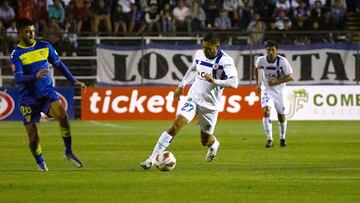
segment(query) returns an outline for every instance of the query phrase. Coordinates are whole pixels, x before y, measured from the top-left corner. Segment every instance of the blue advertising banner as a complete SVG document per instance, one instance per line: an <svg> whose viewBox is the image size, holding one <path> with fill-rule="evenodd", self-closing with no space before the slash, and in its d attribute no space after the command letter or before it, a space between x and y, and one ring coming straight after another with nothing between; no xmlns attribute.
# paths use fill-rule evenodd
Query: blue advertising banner
<svg viewBox="0 0 360 203"><path fill-rule="evenodd" d="M0 121L7 121L22 120L22 116L19 110L18 105L19 105L18 100L18 90L15 88L1 88L0 86ZM69 119L73 119L74 117L74 98L73 100L74 93L74 89L72 88L56 88L59 98L64 107L67 112ZM46 119L46 115L43 115L43 118Z"/></svg>

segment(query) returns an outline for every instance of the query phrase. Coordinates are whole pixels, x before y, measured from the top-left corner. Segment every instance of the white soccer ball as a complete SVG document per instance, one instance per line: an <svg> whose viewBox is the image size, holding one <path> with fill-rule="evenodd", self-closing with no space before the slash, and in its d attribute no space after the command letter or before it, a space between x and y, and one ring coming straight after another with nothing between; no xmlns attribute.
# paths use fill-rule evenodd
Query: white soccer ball
<svg viewBox="0 0 360 203"><path fill-rule="evenodd" d="M176 165L176 159L174 155L169 151L164 151L160 153L159 153L156 158L155 162L155 166L161 171L170 171L174 169Z"/></svg>

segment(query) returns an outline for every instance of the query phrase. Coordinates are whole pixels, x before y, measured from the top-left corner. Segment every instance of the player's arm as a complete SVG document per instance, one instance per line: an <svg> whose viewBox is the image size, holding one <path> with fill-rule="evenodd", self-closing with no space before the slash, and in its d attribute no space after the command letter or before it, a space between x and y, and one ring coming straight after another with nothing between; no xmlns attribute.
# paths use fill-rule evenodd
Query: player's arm
<svg viewBox="0 0 360 203"><path fill-rule="evenodd" d="M60 59L54 48L50 45L49 44L50 49L49 50L49 60L59 71L60 72L67 78L67 80L71 81L73 85L76 85L81 87L82 91L86 91L86 84L76 79L72 74L69 69Z"/></svg>
<svg viewBox="0 0 360 203"><path fill-rule="evenodd" d="M283 61L282 59L282 67L284 67L284 75L282 77L275 79L277 80L272 80L268 81L269 86L274 86L291 81L293 80L292 74L293 72L291 65L289 63L285 58Z"/></svg>
<svg viewBox="0 0 360 203"><path fill-rule="evenodd" d="M11 60L11 67L14 73L14 79L17 84L30 82L34 81L39 78L44 77L48 72L48 70L47 69L43 69L36 73L32 75L27 75L23 74L23 67L20 58L16 55L15 50L14 50L11 55L10 62Z"/></svg>
<svg viewBox="0 0 360 203"><path fill-rule="evenodd" d="M269 86L274 86L284 83L288 82L293 80L293 78L291 74L287 75L285 75L282 77L275 80L269 80L268 82Z"/></svg>
<svg viewBox="0 0 360 203"><path fill-rule="evenodd" d="M260 78L261 70L256 66L255 65L255 69L254 73L256 82L256 92L260 93L261 91L261 87Z"/></svg>
<svg viewBox="0 0 360 203"><path fill-rule="evenodd" d="M183 87L195 78L196 74L196 63L193 62L193 63L189 68L185 74L181 82L175 91L174 95L174 99L177 100L179 100L181 95L182 95L183 89Z"/></svg>
<svg viewBox="0 0 360 203"><path fill-rule="evenodd" d="M232 60L231 60L227 62L229 63L223 65L224 67L225 74L228 76L225 80L215 79L209 74L205 74L204 78L208 81L216 86L232 88L237 88L238 86L238 77L237 70Z"/></svg>

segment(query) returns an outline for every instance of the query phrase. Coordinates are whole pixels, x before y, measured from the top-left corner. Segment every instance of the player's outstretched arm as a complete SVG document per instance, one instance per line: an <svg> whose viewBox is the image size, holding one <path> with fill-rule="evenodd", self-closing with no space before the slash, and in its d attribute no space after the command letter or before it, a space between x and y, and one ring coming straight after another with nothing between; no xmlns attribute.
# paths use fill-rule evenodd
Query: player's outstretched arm
<svg viewBox="0 0 360 203"><path fill-rule="evenodd" d="M233 76L231 76L225 80L218 80L214 79L211 75L206 73L204 76L205 79L209 82L215 85L221 86L222 87L237 88L238 86L238 81L237 77Z"/></svg>

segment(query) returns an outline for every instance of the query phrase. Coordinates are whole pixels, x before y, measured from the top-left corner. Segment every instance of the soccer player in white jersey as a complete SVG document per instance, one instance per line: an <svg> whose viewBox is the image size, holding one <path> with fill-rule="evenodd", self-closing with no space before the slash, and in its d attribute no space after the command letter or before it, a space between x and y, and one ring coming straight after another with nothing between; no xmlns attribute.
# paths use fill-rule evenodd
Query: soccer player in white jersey
<svg viewBox="0 0 360 203"><path fill-rule="evenodd" d="M278 55L278 46L276 42L271 40L266 43L266 56L262 56L258 58L255 64L256 72L255 70L256 86L256 91L261 93L261 103L263 110L264 115L263 120L263 124L267 139L265 147L273 147L272 124L270 118L270 104L272 103L276 110L278 115L280 136L280 146L285 148L286 144L285 138L287 123L284 112L285 110L285 96L286 82L293 80L292 75L293 71L291 66L285 57Z"/></svg>
<svg viewBox="0 0 360 203"><path fill-rule="evenodd" d="M198 50L195 54L192 64L187 71L182 81L179 85L174 94L174 99L178 100L182 94L184 86L194 79L194 81L189 91L185 102L179 111L174 122L170 128L162 133L149 158L140 164L143 169L149 169L153 166L157 155L168 147L176 134L188 123L192 121L197 113L199 117L199 124L201 128L201 144L209 148L205 157L205 161L209 162L213 160L217 153L220 143L213 134L217 120L221 97L224 87L238 88L238 74L232 58L220 49L220 41L218 36L213 33L210 33L204 36L202 43L202 50Z"/></svg>

